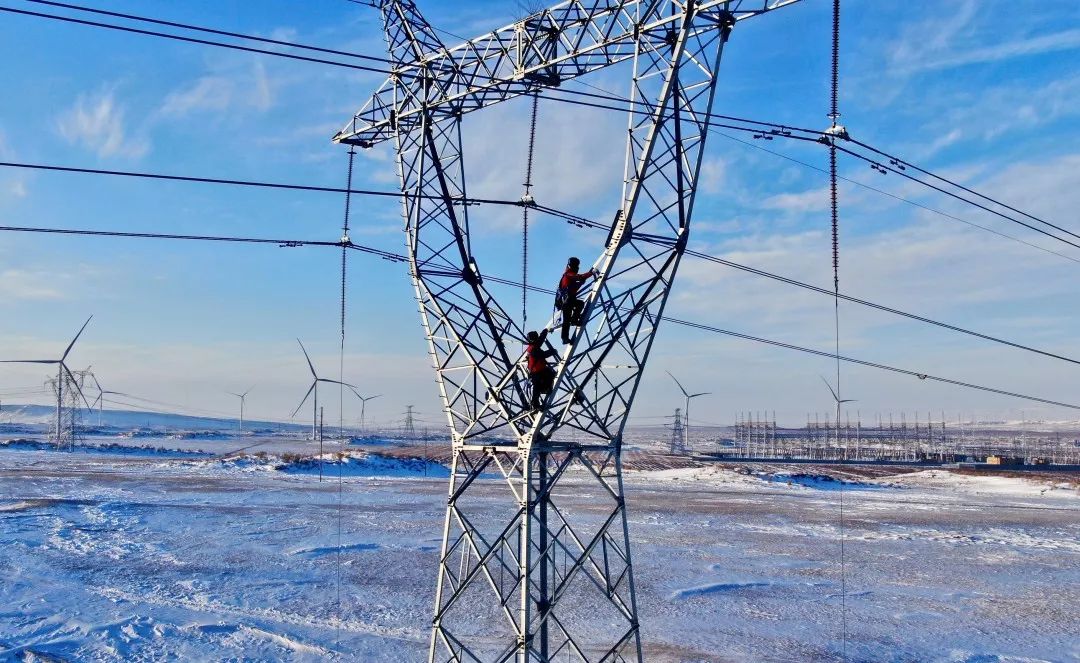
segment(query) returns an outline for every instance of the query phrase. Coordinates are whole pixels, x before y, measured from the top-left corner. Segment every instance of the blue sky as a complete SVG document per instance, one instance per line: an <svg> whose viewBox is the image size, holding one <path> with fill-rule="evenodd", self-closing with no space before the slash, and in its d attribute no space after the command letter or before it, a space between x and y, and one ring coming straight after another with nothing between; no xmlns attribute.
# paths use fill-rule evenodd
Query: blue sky
<svg viewBox="0 0 1080 663"><path fill-rule="evenodd" d="M0 234L0 347L5 358L56 354L89 313L96 316L73 355L72 365L92 364L105 387L183 406L193 412L233 412L231 392L253 385L248 416L285 419L307 388L306 369L294 339L301 337L326 376L337 377L339 257L334 250L25 235ZM0 16L1 156L4 160L343 186L346 154L329 140L381 81L381 75L6 14ZM1080 197L1080 4L1064 1L921 3L846 1L842 55L842 121L854 136L1074 229ZM1069 355L1078 355L1077 264L846 183L842 193L841 287L851 294ZM337 240L344 201L337 195L2 170L0 174L0 217L4 224ZM709 141L692 239L695 248L827 287L831 285L826 182L822 174L716 134ZM665 369L694 389L715 392L696 404L695 420L729 423L739 410L772 410L791 424L831 406L819 376L833 370L826 360L671 326L662 328L635 410L635 423L655 423L680 404ZM739 25L724 55L716 109L721 113L823 128L827 125L829 2L809 0ZM387 394L368 408L369 419L390 423L412 402L432 428L444 425L412 293L403 267L357 255L351 257L346 377L365 392ZM1080 401L1080 368L844 305L841 348L853 356L1066 401ZM673 316L822 349L832 347L832 302L827 298L688 258L668 309ZM541 203L608 221L619 198L626 121L616 114L549 102L541 103L535 193ZM377 12L345 1L167 2L99 1L93 6L375 55L385 53ZM846 365L844 393L867 418L892 411L1064 418L1074 413ZM518 198L524 169L528 105L514 102L469 117L464 126L469 186L474 196ZM1080 252L847 159L842 175L1080 259ZM539 219L534 225L529 281L550 287L569 253L593 260L603 235ZM515 209L475 209L483 271L520 277L520 221ZM454 33L473 36L508 23L521 15L517 2L431 2L419 4L434 25ZM353 241L401 252L404 242L396 201L359 198L353 206ZM357 156L355 186L391 190L396 184L392 155L385 146ZM9 366L0 373L0 394L41 385L39 369ZM819 147L770 142L765 147L823 167L828 157ZM586 79L592 85L626 95L626 71L611 69ZM549 312L548 297L530 297L531 322ZM520 293L506 289L506 308L518 311ZM64 13L14 0L7 6ZM345 416L355 420L359 403L348 403ZM326 417L337 419L336 397Z"/></svg>

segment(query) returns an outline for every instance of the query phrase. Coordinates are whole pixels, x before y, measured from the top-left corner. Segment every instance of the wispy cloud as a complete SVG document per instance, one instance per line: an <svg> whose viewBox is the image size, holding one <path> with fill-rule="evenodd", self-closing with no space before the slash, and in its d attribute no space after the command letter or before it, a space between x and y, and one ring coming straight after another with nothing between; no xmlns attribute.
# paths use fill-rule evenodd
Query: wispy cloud
<svg viewBox="0 0 1080 663"><path fill-rule="evenodd" d="M61 136L70 143L95 152L100 158L117 157L139 159L151 149L148 140L142 137L133 137L125 120L125 108L116 101L115 88L107 87L95 93L79 95L74 105L57 117L57 128Z"/></svg>
<svg viewBox="0 0 1080 663"><path fill-rule="evenodd" d="M254 61L250 69L233 72L208 75L199 78L192 83L174 91L167 95L159 110L160 115L167 118L185 117L195 113L220 111L245 110L266 111L273 105L274 95L271 82L261 61Z"/></svg>
<svg viewBox="0 0 1080 663"><path fill-rule="evenodd" d="M0 203L6 199L18 199L25 198L28 194L25 176L23 173L14 171L0 172ZM15 151L10 145L3 130L0 130L0 158L12 161L15 157Z"/></svg>
<svg viewBox="0 0 1080 663"><path fill-rule="evenodd" d="M63 298L63 294L58 288L50 284L54 281L49 273L40 271L31 271L13 268L0 271L0 300L57 300Z"/></svg>
<svg viewBox="0 0 1080 663"><path fill-rule="evenodd" d="M923 60L917 64L917 69L942 69L974 64L997 62L1025 56L1080 48L1080 29L1073 29L1048 34L1032 36L1008 41L991 46L942 52L938 57L931 57Z"/></svg>

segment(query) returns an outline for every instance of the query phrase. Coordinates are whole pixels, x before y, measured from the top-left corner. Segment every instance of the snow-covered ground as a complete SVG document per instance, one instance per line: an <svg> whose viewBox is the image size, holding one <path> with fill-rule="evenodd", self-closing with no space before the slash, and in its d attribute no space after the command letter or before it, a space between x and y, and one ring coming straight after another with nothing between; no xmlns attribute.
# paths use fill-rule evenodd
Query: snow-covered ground
<svg viewBox="0 0 1080 663"><path fill-rule="evenodd" d="M278 454L221 459L191 454L61 453L25 446L0 452L0 660L128 661L133 660L294 660L417 661L425 654L446 487L446 468L421 461L399 461L357 451L340 465L328 456L319 482L319 465ZM844 475L845 483L806 473L808 468L759 467L741 472L716 466L629 473L626 480L643 640L649 661L838 661L843 653L841 594L846 594L848 661L1080 661L1080 498L1073 483L927 471L865 479ZM592 488L583 488L574 508L589 509ZM299 451L311 453L311 442L292 441ZM167 440L209 447L218 442Z"/></svg>

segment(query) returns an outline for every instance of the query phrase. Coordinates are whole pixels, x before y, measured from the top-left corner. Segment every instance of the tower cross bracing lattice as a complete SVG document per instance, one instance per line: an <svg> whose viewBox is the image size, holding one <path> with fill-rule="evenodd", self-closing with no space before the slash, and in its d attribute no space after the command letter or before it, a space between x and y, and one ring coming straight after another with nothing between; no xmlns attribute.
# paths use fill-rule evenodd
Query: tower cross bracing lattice
<svg viewBox="0 0 1080 663"><path fill-rule="evenodd" d="M451 433L453 458L429 654L429 661L640 661L641 647L621 471L621 437L687 240L722 51L735 23L799 0L568 1L449 49L411 0L379 1L393 73L333 140L366 148L393 139L397 153L411 275ZM593 264L597 274L586 295L582 329L562 352L554 387L537 413L530 409L520 327L488 291L471 246L461 132L462 115L623 62L632 67L628 140L622 197L603 251ZM588 494L590 509L573 508L568 498Z"/></svg>

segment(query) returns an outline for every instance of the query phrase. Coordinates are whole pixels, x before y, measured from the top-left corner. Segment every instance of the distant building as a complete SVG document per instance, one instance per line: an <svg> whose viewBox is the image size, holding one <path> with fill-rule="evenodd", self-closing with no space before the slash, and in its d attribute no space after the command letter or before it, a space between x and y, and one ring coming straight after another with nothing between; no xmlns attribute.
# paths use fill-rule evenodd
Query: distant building
<svg viewBox="0 0 1080 663"><path fill-rule="evenodd" d="M1016 466L1024 464L1024 459L1017 457L1009 457L997 455L988 455L986 461L986 463L990 465L1007 466Z"/></svg>

